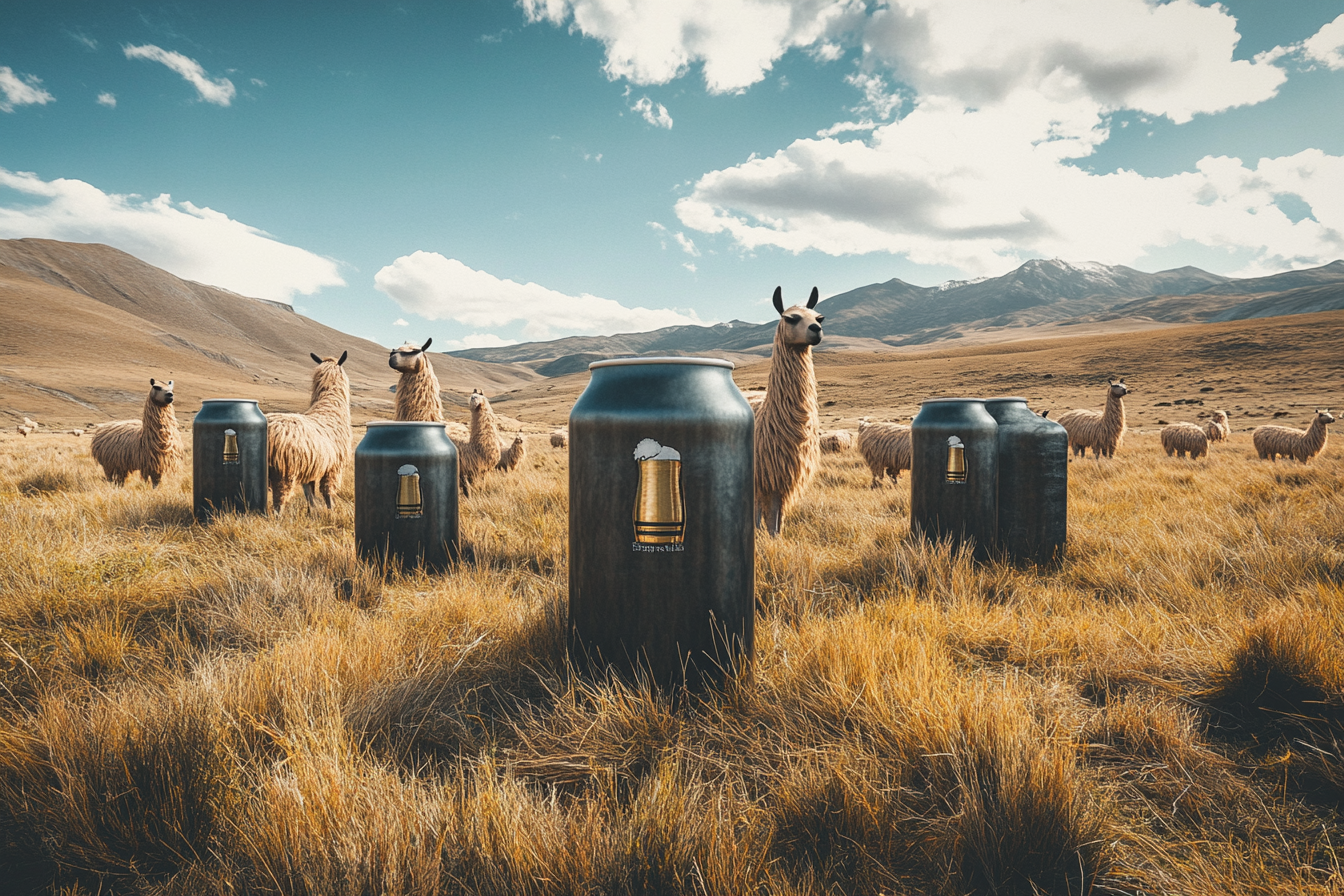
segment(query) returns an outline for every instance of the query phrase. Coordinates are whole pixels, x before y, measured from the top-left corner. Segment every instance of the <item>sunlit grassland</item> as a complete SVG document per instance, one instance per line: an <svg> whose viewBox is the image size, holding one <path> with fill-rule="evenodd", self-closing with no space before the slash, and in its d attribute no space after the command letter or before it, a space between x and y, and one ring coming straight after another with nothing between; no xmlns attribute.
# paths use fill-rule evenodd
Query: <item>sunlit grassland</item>
<svg viewBox="0 0 1344 896"><path fill-rule="evenodd" d="M533 442L523 471L493 478L462 505L462 528L476 558L447 575L380 575L354 558L350 474L335 512L309 515L300 496L282 517L224 517L205 527L192 523L189 476L119 490L103 482L79 438L0 436L0 888L15 892L276 893L1332 893L1344 891L1336 850L1344 839L1344 460L1336 443L1309 465L1258 462L1242 433L1201 462L1165 458L1154 435L1130 435L1116 460L1070 464L1070 552L1057 569L979 563L908 536L908 480L875 492L857 455L830 456L779 540L758 539L755 665L718 692L677 699L618 683L571 677L565 658L567 498L565 454Z"/></svg>

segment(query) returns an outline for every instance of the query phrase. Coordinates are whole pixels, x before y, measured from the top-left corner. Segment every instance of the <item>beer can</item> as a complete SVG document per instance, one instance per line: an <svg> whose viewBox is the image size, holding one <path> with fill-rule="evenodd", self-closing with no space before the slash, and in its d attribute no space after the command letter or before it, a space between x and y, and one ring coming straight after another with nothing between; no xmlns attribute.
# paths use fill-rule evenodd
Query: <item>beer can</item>
<svg viewBox="0 0 1344 896"><path fill-rule="evenodd" d="M457 450L440 422L376 421L368 423L366 434L355 449L355 538L358 555L380 564L395 563L407 568L421 567L434 572L444 571L457 559L459 550L458 473Z"/></svg>
<svg viewBox="0 0 1344 896"><path fill-rule="evenodd" d="M949 538L955 546L970 544L976 557L986 560L995 549L997 536L998 439L996 423L981 399L950 398L925 400L911 425L912 455L911 482L911 529L934 539Z"/></svg>
<svg viewBox="0 0 1344 896"><path fill-rule="evenodd" d="M192 424L193 460L193 513L198 522L207 522L215 513L230 512L267 513L267 419L255 399L205 399Z"/></svg>
<svg viewBox="0 0 1344 896"><path fill-rule="evenodd" d="M999 547L1008 558L1016 562L1047 564L1062 557L1067 535L1068 465L1068 434L1060 424L1036 415L1021 396L986 399L985 408L997 423L998 455L998 530L997 535Z"/></svg>

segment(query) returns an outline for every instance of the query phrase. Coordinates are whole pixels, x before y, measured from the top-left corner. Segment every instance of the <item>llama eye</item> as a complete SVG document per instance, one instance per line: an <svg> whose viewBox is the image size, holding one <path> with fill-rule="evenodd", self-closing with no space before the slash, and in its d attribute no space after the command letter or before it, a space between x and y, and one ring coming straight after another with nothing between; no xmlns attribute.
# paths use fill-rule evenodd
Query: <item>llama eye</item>
<svg viewBox="0 0 1344 896"><path fill-rule="evenodd" d="M789 324L794 324L798 323L802 318L798 315L788 315L785 319Z"/></svg>
<svg viewBox="0 0 1344 896"><path fill-rule="evenodd" d="M824 320L824 316L818 316L816 317L816 321L819 325L820 324L825 321Z"/></svg>

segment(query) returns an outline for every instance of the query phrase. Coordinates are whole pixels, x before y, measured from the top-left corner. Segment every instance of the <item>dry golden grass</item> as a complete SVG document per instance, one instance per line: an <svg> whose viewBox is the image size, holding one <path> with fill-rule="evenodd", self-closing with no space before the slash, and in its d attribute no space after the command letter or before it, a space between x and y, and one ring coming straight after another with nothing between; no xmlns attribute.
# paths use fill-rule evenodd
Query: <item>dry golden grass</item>
<svg viewBox="0 0 1344 896"><path fill-rule="evenodd" d="M191 522L189 478L117 489L100 480L84 439L0 436L0 889L15 893L294 894L828 893L1342 893L1344 763L1344 458L1337 443L1308 466L1256 462L1244 433L1200 462L1165 458L1154 436L1130 436L1115 461L1072 464L1069 558L1053 570L980 563L908 537L908 481L874 492L857 453L832 454L779 540L757 542L757 652L753 668L716 693L677 699L624 684L571 677L565 659L567 497L565 453L537 445L519 473L492 477L462 508L476 560L445 576L396 575L385 582L353 556L351 475L335 512L311 517L297 504L281 518L225 517L204 528Z"/></svg>

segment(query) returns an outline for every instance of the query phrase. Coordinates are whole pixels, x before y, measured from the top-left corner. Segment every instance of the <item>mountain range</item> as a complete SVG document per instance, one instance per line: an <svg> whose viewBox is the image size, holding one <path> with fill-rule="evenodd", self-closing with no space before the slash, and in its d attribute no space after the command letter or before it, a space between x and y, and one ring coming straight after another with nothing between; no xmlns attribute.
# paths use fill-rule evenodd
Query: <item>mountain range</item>
<svg viewBox="0 0 1344 896"><path fill-rule="evenodd" d="M1058 259L1035 259L1000 277L920 287L895 279L844 292L821 302L816 309L825 316L825 350L887 350L925 346L952 339L985 342L1146 329L1185 323L1224 321L1344 309L1344 260L1320 267L1255 278L1228 278L1190 266L1153 273L1095 263L1072 264ZM593 360L624 355L708 353L731 358L761 357L769 353L775 325L735 321L702 327L686 326L605 337L579 337L453 352L454 357L487 362L524 364L548 377L580 370Z"/></svg>

